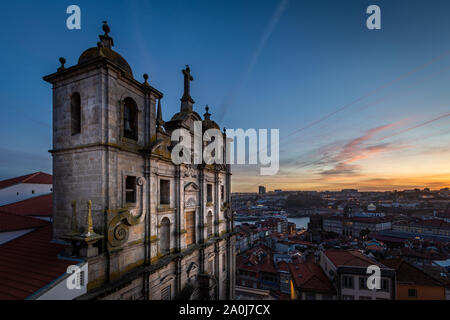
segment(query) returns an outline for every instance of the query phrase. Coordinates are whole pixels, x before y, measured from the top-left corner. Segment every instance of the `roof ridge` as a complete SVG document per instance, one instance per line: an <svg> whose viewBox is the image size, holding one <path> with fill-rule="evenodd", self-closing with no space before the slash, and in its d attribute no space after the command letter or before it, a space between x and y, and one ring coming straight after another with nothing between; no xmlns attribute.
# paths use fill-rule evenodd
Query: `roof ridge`
<svg viewBox="0 0 450 320"><path fill-rule="evenodd" d="M31 174L26 178L21 180L22 184L23 183L35 177L41 173L42 172L36 172L32 174Z"/></svg>
<svg viewBox="0 0 450 320"><path fill-rule="evenodd" d="M413 264L408 262L404 260L403 261L403 262L420 272L424 274L427 278L435 282L437 282L442 285L445 285L445 283L441 281L441 280L434 277L427 272L425 270L421 269Z"/></svg>

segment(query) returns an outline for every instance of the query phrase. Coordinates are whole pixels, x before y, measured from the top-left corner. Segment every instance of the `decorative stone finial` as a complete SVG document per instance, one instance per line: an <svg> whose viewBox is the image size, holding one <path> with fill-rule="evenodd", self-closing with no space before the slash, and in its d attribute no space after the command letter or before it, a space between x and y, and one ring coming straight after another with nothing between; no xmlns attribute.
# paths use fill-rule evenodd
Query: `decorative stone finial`
<svg viewBox="0 0 450 320"><path fill-rule="evenodd" d="M58 72L65 70L65 66L66 60L64 57L61 57L60 56L59 61L61 64L62 65L58 68Z"/></svg>
<svg viewBox="0 0 450 320"><path fill-rule="evenodd" d="M211 113L210 115L209 110L210 109L208 105L207 104L205 108L206 112L204 115L205 120L210 120Z"/></svg>
<svg viewBox="0 0 450 320"><path fill-rule="evenodd" d="M145 80L144 83L145 85L149 85L148 82L149 77L148 74L145 73L143 76L144 80Z"/></svg>
<svg viewBox="0 0 450 320"><path fill-rule="evenodd" d="M79 255L80 257L87 258L93 257L98 255L98 248L93 245L105 237L102 235L96 234L93 227L92 208L92 201L88 201L88 209L86 221L86 228L83 234L78 234L78 224L76 218L76 203L74 200L72 203L73 214L72 219L72 233L64 236L61 238L68 241L72 244L71 248L70 255Z"/></svg>
<svg viewBox="0 0 450 320"><path fill-rule="evenodd" d="M158 101L157 116L156 122L158 130L159 129L161 129L161 128L164 124L164 122L162 116L161 97Z"/></svg>
<svg viewBox="0 0 450 320"><path fill-rule="evenodd" d="M88 202L88 207L87 222L87 226L86 230L83 235L85 237L90 237L94 235L95 235L93 228L92 209L92 202L90 199Z"/></svg>

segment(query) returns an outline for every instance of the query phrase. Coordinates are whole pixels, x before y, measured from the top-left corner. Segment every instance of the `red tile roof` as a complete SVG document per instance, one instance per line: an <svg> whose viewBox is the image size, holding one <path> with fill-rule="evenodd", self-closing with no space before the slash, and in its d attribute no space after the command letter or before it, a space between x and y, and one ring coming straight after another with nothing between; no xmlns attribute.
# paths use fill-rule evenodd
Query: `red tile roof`
<svg viewBox="0 0 450 320"><path fill-rule="evenodd" d="M12 213L17 215L28 216L41 216L50 217L52 216L52 212L53 194L45 195L28 199L18 202L6 205L0 207L0 211L3 212Z"/></svg>
<svg viewBox="0 0 450 320"><path fill-rule="evenodd" d="M0 232L7 232L14 231L31 229L44 226L49 224L48 222L33 218L29 217L15 215L10 213L0 212Z"/></svg>
<svg viewBox="0 0 450 320"><path fill-rule="evenodd" d="M260 272L271 273L277 273L270 248L261 245L250 250L239 256L236 263L237 269L241 269L258 273Z"/></svg>
<svg viewBox="0 0 450 320"><path fill-rule="evenodd" d="M383 264L392 268L396 270L397 280L398 284L410 284L428 286L433 286L444 287L444 284L440 281L434 278L423 271L402 259L391 259L387 260L382 260Z"/></svg>
<svg viewBox="0 0 450 320"><path fill-rule="evenodd" d="M332 263L337 267L342 266L366 267L373 265L377 265L381 267L385 267L380 263L370 258L358 251L352 250L350 251L334 249L326 250L325 254Z"/></svg>
<svg viewBox="0 0 450 320"><path fill-rule="evenodd" d="M330 281L321 268L321 267L314 263L303 263L301 264L289 264L292 279L296 288L302 291L318 292L323 293L328 293L330 294L335 293L335 289Z"/></svg>
<svg viewBox="0 0 450 320"><path fill-rule="evenodd" d="M0 181L0 189L8 187L17 184L21 183L36 184L52 184L52 175L45 173L41 172L37 172L35 173L23 176Z"/></svg>
<svg viewBox="0 0 450 320"><path fill-rule="evenodd" d="M52 229L50 224L0 246L0 300L23 300L47 285L65 273L69 265L77 264L72 261L60 259L56 256L67 247L60 244L52 243Z"/></svg>
<svg viewBox="0 0 450 320"><path fill-rule="evenodd" d="M289 265L288 263L284 261L280 261L279 263L278 261L278 270L282 271L289 272Z"/></svg>

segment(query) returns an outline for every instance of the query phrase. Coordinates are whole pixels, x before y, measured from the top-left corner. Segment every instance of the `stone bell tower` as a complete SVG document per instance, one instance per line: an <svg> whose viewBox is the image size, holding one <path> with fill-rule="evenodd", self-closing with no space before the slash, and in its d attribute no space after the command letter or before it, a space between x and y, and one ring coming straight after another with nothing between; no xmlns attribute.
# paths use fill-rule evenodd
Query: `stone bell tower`
<svg viewBox="0 0 450 320"><path fill-rule="evenodd" d="M127 206L138 216L147 207L142 200L142 193L149 187L144 184L144 162L139 153L149 142L156 133L156 103L163 95L147 83L148 76L144 75L144 83L134 80L132 69L124 58L112 49L114 45L108 24L104 22L103 28L104 34L99 36L100 40L97 45L83 52L74 66L66 67L64 58L60 58L61 65L56 73L47 76L43 79L53 85L53 164L54 194L53 214L54 237L57 239L71 233L83 233L87 223L88 201L92 202L92 212L93 228L96 233L105 235L106 230L104 212L105 208L121 208Z"/></svg>
<svg viewBox="0 0 450 320"><path fill-rule="evenodd" d="M53 178L54 183L53 226L55 239L62 239L72 244L69 255L88 262L88 292L83 299L174 299L178 297L228 299L234 297L235 267L235 245L231 209L231 169L223 164L211 165L174 164L171 157L172 144L171 133L181 127L193 132L194 121L201 122L204 129L221 129L212 119L208 108L203 120L194 110L194 101L190 95L190 83L193 79L189 67L183 70L184 80L184 93L181 99L181 110L167 122L163 121L161 101L163 94L148 84L149 77L145 74L142 82L135 80L132 69L124 58L113 49L114 44L108 24L104 22L102 35L96 46L83 52L75 65L67 68L65 58L60 58L61 66L54 73L43 78L53 85Z"/></svg>

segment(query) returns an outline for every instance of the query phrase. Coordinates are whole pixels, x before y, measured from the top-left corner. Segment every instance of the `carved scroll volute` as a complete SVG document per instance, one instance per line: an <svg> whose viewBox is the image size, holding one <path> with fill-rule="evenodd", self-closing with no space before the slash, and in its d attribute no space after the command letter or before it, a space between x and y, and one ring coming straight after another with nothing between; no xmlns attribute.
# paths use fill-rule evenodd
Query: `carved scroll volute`
<svg viewBox="0 0 450 320"><path fill-rule="evenodd" d="M109 212L116 215L110 222L108 226L108 240L109 244L113 247L117 247L121 246L127 242L129 237L129 225L127 221L129 216L132 216L128 209L121 209L117 212Z"/></svg>
<svg viewBox="0 0 450 320"><path fill-rule="evenodd" d="M107 213L113 215L113 217L110 221L108 227L108 243L113 247L119 247L123 245L128 241L129 235L129 227L134 226L140 223L144 215L144 197L143 199L144 192L143 188L145 180L142 178L137 179L137 184L140 188L140 211L138 215L134 216L131 212L129 208L123 208L116 210L111 210Z"/></svg>

